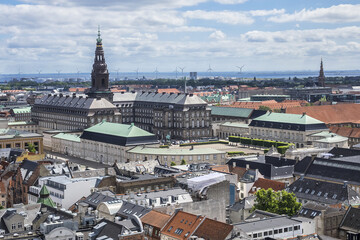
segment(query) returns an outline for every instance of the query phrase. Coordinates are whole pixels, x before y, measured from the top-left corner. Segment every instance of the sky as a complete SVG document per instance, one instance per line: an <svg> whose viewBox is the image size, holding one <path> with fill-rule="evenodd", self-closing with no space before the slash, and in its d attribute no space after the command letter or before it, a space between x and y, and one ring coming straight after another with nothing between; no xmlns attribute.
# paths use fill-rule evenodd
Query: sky
<svg viewBox="0 0 360 240"><path fill-rule="evenodd" d="M208 70L210 66L213 71L238 71L237 66L244 66L243 71L289 71L318 70L322 57L325 70L360 70L360 0L194 0L0 0L0 74L23 73L87 72L91 71L96 43L98 25L100 24L106 61L110 72L133 72L136 68L141 72L152 72L157 68L159 72L168 72L175 71L176 67L185 67L184 71L194 71L203 72Z"/></svg>

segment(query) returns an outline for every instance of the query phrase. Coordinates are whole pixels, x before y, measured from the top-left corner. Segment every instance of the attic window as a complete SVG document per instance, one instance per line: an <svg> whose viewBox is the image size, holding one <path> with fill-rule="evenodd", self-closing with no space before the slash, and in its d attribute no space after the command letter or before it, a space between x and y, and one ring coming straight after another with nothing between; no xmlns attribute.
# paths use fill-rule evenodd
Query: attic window
<svg viewBox="0 0 360 240"><path fill-rule="evenodd" d="M172 229L174 227L172 226L171 226L168 230L169 233Z"/></svg>
<svg viewBox="0 0 360 240"><path fill-rule="evenodd" d="M311 194L312 196L315 192L315 190L312 190Z"/></svg>
<svg viewBox="0 0 360 240"><path fill-rule="evenodd" d="M332 198L335 199L336 199L337 195L338 194L334 194Z"/></svg>
<svg viewBox="0 0 360 240"><path fill-rule="evenodd" d="M320 192L322 191L318 192L317 196L321 196L322 192Z"/></svg>
<svg viewBox="0 0 360 240"><path fill-rule="evenodd" d="M310 190L311 189L308 189L304 192L307 194Z"/></svg>
<svg viewBox="0 0 360 240"><path fill-rule="evenodd" d="M302 192L302 188L300 188L298 192Z"/></svg>
<svg viewBox="0 0 360 240"><path fill-rule="evenodd" d="M328 195L328 193L325 193L324 195L325 199Z"/></svg>

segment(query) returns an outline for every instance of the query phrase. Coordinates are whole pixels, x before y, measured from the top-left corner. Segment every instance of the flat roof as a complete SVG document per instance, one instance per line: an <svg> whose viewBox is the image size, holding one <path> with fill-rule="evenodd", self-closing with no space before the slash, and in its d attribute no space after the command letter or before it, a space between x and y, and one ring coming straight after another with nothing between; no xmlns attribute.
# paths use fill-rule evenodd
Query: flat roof
<svg viewBox="0 0 360 240"><path fill-rule="evenodd" d="M239 229L247 233L262 231L269 229L278 228L296 225L300 225L302 223L299 221L297 221L289 218L285 216L279 216L281 217L277 217L269 218L261 220L242 223L236 224L234 224L234 227Z"/></svg>
<svg viewBox="0 0 360 240"><path fill-rule="evenodd" d="M138 146L128 151L128 153L142 154L157 155L186 155L199 155L218 154L225 154L225 152L210 148L196 148L196 145L192 150L189 148L155 148Z"/></svg>

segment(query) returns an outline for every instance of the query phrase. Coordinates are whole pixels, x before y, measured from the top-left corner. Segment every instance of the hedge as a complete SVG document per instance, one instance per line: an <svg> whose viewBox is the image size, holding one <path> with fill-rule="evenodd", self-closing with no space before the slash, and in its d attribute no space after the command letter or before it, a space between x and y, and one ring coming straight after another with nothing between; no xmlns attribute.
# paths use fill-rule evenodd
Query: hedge
<svg viewBox="0 0 360 240"><path fill-rule="evenodd" d="M279 146L277 147L277 151L281 154L285 154L285 153L289 147L289 145L287 146Z"/></svg>
<svg viewBox="0 0 360 240"><path fill-rule="evenodd" d="M269 150L270 149L264 149L264 154L266 154Z"/></svg>
<svg viewBox="0 0 360 240"><path fill-rule="evenodd" d="M234 136L230 136L229 138L229 142L239 142L244 145L251 145L263 147L270 148L273 146L277 148L279 153L284 154L289 147L290 145L294 145L292 143L280 142L270 140L254 139L243 137ZM265 153L268 151L268 149L265 149L264 152ZM266 150L267 150L266 152L265 151Z"/></svg>
<svg viewBox="0 0 360 240"><path fill-rule="evenodd" d="M246 154L242 151L235 151L231 152L227 152L228 155L242 155Z"/></svg>
<svg viewBox="0 0 360 240"><path fill-rule="evenodd" d="M159 148L169 148L169 145L160 145Z"/></svg>

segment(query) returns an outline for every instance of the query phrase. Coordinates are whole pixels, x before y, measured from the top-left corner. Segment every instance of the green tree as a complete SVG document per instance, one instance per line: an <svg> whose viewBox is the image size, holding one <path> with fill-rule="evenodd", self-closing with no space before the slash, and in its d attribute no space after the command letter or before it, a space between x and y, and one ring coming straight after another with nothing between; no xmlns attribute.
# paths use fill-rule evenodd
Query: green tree
<svg viewBox="0 0 360 240"><path fill-rule="evenodd" d="M270 188L266 190L261 189L256 192L256 198L253 210L257 209L274 213L279 214L285 214L291 216L295 215L299 211L301 207L301 203L297 202L295 195L293 193L289 193L284 190L276 192Z"/></svg>
<svg viewBox="0 0 360 240"><path fill-rule="evenodd" d="M171 166L175 166L176 164L173 160L170 164Z"/></svg>
<svg viewBox="0 0 360 240"><path fill-rule="evenodd" d="M259 110L272 111L272 109L270 107L261 105L260 107L259 105Z"/></svg>
<svg viewBox="0 0 360 240"><path fill-rule="evenodd" d="M32 153L35 153L36 151L35 146L33 144L29 143L28 146L28 151Z"/></svg>
<svg viewBox="0 0 360 240"><path fill-rule="evenodd" d="M185 160L186 159L182 159L181 161L181 165L186 165L187 164Z"/></svg>

